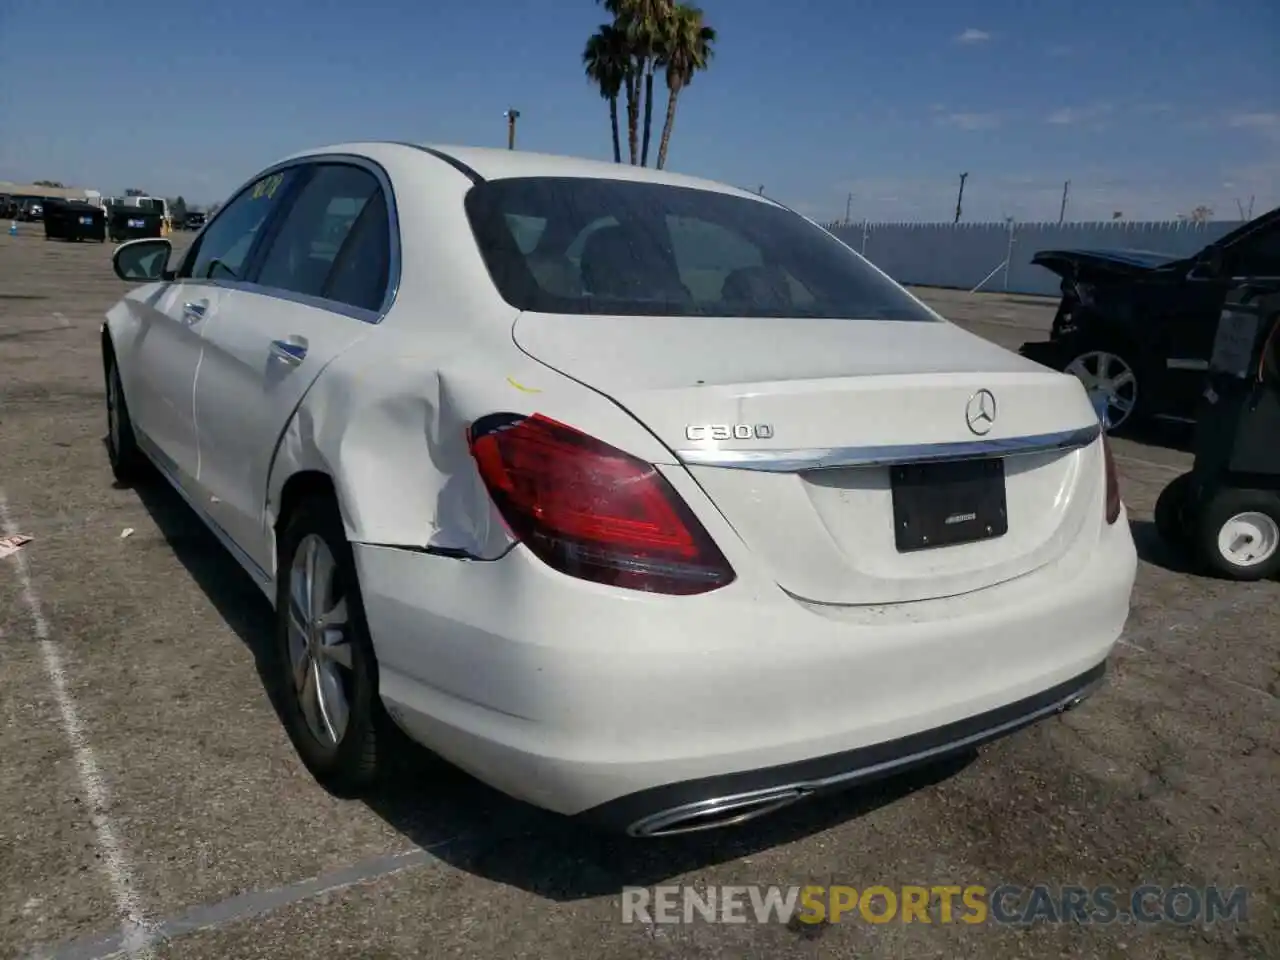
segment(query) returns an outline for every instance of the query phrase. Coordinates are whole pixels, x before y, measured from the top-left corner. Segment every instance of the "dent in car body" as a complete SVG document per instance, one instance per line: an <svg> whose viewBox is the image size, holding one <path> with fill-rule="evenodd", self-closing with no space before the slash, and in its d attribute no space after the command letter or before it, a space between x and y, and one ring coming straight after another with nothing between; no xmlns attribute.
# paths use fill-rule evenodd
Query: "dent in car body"
<svg viewBox="0 0 1280 960"><path fill-rule="evenodd" d="M331 363L303 399L280 440L267 491L265 524L274 529L286 481L299 471L319 471L329 476L337 488L348 537L352 542L437 551L489 561L503 556L515 543L481 480L467 443L467 428L481 416L498 412L530 415L537 413L563 421L649 462L674 463L674 456L639 423L604 396L524 355L508 340L505 344L468 342L428 358L422 349L422 340L387 328L353 346ZM537 394L513 390L507 380L541 384Z"/></svg>

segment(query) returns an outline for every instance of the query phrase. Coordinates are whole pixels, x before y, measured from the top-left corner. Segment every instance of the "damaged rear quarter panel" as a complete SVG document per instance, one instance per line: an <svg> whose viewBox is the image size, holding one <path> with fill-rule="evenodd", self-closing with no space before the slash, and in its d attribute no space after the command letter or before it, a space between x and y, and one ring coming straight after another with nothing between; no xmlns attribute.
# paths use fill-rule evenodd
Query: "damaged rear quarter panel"
<svg viewBox="0 0 1280 960"><path fill-rule="evenodd" d="M670 463L674 458L646 429L606 397L554 371L519 351L509 337L511 319L499 326L506 338L442 334L434 337L393 328L390 317L375 332L331 363L306 395L283 434L272 468L267 495L267 522L274 528L285 483L300 471L319 471L332 479L338 495L349 541L417 549L431 547L458 550L480 559L497 559L514 543L482 483L466 442L466 430L476 419L489 413L542 414L581 430L649 462Z"/></svg>

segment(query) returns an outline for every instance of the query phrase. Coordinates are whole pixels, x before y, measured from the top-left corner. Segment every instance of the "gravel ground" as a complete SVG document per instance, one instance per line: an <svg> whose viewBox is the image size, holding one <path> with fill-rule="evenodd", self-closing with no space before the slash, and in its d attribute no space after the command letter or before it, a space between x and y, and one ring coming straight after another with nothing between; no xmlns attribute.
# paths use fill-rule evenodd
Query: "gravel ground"
<svg viewBox="0 0 1280 960"><path fill-rule="evenodd" d="M1130 622L1103 690L1078 710L986 747L976 758L786 812L737 830L681 840L639 842L588 835L506 799L421 753L405 755L395 784L367 802L339 801L317 788L297 759L263 691L256 657L269 615L261 596L174 495L115 489L101 444L104 422L98 331L103 312L126 289L109 271L110 245L48 243L27 225L0 241L0 522L35 539L0 567L0 956L104 957L133 944L120 934L123 912L148 925L154 957L493 957L975 957L1280 957L1276 842L1280 802L1280 583L1230 584L1190 575L1160 546L1149 521L1157 492L1191 460L1175 431L1143 442L1117 441L1116 451L1142 561ZM1141 884L1248 887L1248 920L1214 924L869 924L624 924L621 888L657 884L1029 885L1036 882L1129 890ZM937 310L987 338L1012 347L1047 330L1053 304L1031 297L921 290Z"/></svg>

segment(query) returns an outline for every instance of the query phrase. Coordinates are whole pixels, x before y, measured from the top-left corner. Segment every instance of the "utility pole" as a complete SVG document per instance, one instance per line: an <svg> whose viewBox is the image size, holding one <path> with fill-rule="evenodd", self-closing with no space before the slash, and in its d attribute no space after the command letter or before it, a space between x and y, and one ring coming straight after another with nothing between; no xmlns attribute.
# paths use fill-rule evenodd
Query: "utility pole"
<svg viewBox="0 0 1280 960"><path fill-rule="evenodd" d="M962 215L962 200L965 183L969 175L968 171L960 174L959 187L954 223L959 223Z"/></svg>
<svg viewBox="0 0 1280 960"><path fill-rule="evenodd" d="M508 149L513 151L515 146L516 122L520 115L520 111L514 108L510 108L505 114L508 122Z"/></svg>
<svg viewBox="0 0 1280 960"><path fill-rule="evenodd" d="M851 216L852 192L849 192L847 196L846 207L846 211L844 223L846 226L849 225Z"/></svg>
<svg viewBox="0 0 1280 960"><path fill-rule="evenodd" d="M1070 180L1066 180L1064 184L1058 223L1060 226L1064 221L1070 185Z"/></svg>

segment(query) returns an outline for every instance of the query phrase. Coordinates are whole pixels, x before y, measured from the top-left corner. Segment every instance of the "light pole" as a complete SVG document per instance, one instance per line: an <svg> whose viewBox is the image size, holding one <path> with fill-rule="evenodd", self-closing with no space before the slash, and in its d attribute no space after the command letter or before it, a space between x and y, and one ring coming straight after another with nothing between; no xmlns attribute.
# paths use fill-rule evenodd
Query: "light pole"
<svg viewBox="0 0 1280 960"><path fill-rule="evenodd" d="M960 174L959 183L959 190L957 200L954 222L959 224L962 214L962 202L965 183L969 175L968 171Z"/></svg>
<svg viewBox="0 0 1280 960"><path fill-rule="evenodd" d="M516 129L516 122L520 115L520 111L514 108L510 108L505 114L508 122L508 150L514 150Z"/></svg>

